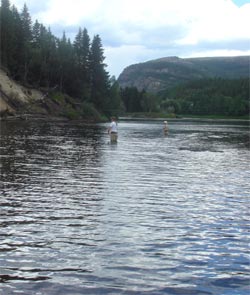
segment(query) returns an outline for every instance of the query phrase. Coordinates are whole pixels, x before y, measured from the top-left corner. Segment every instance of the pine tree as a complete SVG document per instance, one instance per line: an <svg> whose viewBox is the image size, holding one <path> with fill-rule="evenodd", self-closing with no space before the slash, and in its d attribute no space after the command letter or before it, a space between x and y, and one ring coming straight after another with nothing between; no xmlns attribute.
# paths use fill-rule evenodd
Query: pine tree
<svg viewBox="0 0 250 295"><path fill-rule="evenodd" d="M82 66L86 72L89 68L90 50L90 38L88 34L88 32L86 28L84 28L84 30L82 32L81 48L82 54Z"/></svg>
<svg viewBox="0 0 250 295"><path fill-rule="evenodd" d="M104 111L106 107L106 102L109 95L109 91L110 87L109 82L109 78L108 74L105 69L106 65L104 63L105 58L103 54L104 52L101 41L99 35L95 35L91 44L90 59L91 89L91 100L98 110Z"/></svg>
<svg viewBox="0 0 250 295"><path fill-rule="evenodd" d="M19 80L21 79L22 75L21 71L20 70L20 66L22 63L22 53L21 55L23 44L22 33L21 18L19 13L15 6L12 6L11 10L13 19L13 35L12 50L11 55L12 53L12 57L11 61L8 66L13 78Z"/></svg>
<svg viewBox="0 0 250 295"><path fill-rule="evenodd" d="M39 20L36 20L33 26L32 31L32 47L35 48L39 48L40 46L40 40L41 24L37 21Z"/></svg>
<svg viewBox="0 0 250 295"><path fill-rule="evenodd" d="M20 14L13 5L11 9L9 0L1 0L0 14L1 34L1 66L5 67L14 78L24 83L39 87L54 88L57 84L60 90L76 98L93 103L101 112L113 108L117 109L118 101L118 90L117 85L110 89L110 83L108 74L105 69L103 50L99 35L94 36L92 44L86 28L82 29L80 28L73 45L64 33L62 39L56 38L52 33L36 20L34 26L26 4L25 3Z"/></svg>
<svg viewBox="0 0 250 295"><path fill-rule="evenodd" d="M62 91L67 91L67 89L71 89L70 85L71 83L71 77L73 76L74 70L73 72L74 66L72 50L72 46L70 42L67 38L65 32L63 32L63 36L62 37L58 42L58 47L59 67L59 90ZM70 90L68 90L70 95L71 94L72 94Z"/></svg>
<svg viewBox="0 0 250 295"><path fill-rule="evenodd" d="M89 100L90 92L90 77L89 73L90 45L90 39L86 28L83 29L83 31L80 27L77 35L76 35L74 43L74 49L76 61L76 70L77 74L75 82L76 86L77 87L79 91L77 96L83 100Z"/></svg>
<svg viewBox="0 0 250 295"><path fill-rule="evenodd" d="M12 26L13 28L12 15L10 9L10 4L9 0L2 0L1 3L0 18L0 22L1 28L0 26L1 38L1 65L7 68L8 68L10 62L12 50L13 40L13 33Z"/></svg>
<svg viewBox="0 0 250 295"><path fill-rule="evenodd" d="M81 46L82 34L82 30L80 27L77 35L76 35L74 43L73 43L75 55L76 57L76 61L79 66L80 66L81 62Z"/></svg>
<svg viewBox="0 0 250 295"><path fill-rule="evenodd" d="M109 98L107 101L107 109L105 113L109 116L118 116L119 113L121 109L124 109L121 98L119 84L113 75L110 80L110 93Z"/></svg>
<svg viewBox="0 0 250 295"><path fill-rule="evenodd" d="M26 82L27 82L31 57L31 47L32 35L32 31L31 26L32 28L32 23L30 15L26 4L24 4L24 6L20 16L21 16L22 34L23 46L22 50L23 58L23 73L24 71L23 77L23 81Z"/></svg>

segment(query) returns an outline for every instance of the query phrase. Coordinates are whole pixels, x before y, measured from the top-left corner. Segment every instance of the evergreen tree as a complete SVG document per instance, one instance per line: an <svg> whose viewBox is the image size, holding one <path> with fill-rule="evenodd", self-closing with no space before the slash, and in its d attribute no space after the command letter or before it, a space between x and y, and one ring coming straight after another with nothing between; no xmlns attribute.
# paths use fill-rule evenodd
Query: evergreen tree
<svg viewBox="0 0 250 295"><path fill-rule="evenodd" d="M124 107L122 103L121 96L121 94L119 84L113 75L110 80L110 94L108 100L107 98L106 107L105 113L109 116L118 116L119 113L122 109L124 112Z"/></svg>
<svg viewBox="0 0 250 295"><path fill-rule="evenodd" d="M77 64L80 65L81 63L81 50L82 34L82 30L80 27L77 36L76 34L75 40L73 44L75 53L76 59Z"/></svg>
<svg viewBox="0 0 250 295"><path fill-rule="evenodd" d="M103 54L104 52L101 41L99 35L95 35L92 42L91 46L90 55L90 70L91 78L90 82L91 88L91 100L98 110L105 110L106 108L106 102L109 95L109 89L110 87L108 74L105 69L106 65L104 64L104 60L105 58Z"/></svg>
<svg viewBox="0 0 250 295"><path fill-rule="evenodd" d="M23 81L26 82L28 77L29 69L31 58L31 51L32 31L32 21L26 4L24 4L24 6L20 16L21 20L22 36L22 41L23 43L21 48L20 48L23 60Z"/></svg>
<svg viewBox="0 0 250 295"><path fill-rule="evenodd" d="M80 27L77 35L76 35L74 43L74 48L76 59L76 71L77 75L75 83L77 84L76 86L79 91L78 96L83 100L89 100L90 94L90 76L89 72L90 54L90 38L89 36L86 28L85 27L83 31Z"/></svg>
<svg viewBox="0 0 250 295"><path fill-rule="evenodd" d="M26 4L24 4L23 9L21 13L21 19L23 35L24 42L29 43L31 42L32 38L32 22L31 17L29 13L28 8Z"/></svg>
<svg viewBox="0 0 250 295"><path fill-rule="evenodd" d="M41 28L41 24L37 21L39 20L36 20L33 26L32 31L32 47L35 48L40 48L40 38Z"/></svg>
<svg viewBox="0 0 250 295"><path fill-rule="evenodd" d="M144 103L144 99L145 91L137 91L139 90L135 87L126 87L125 89L121 89L121 95L125 108L126 111L129 112L136 112L147 111L146 108L146 104Z"/></svg>
<svg viewBox="0 0 250 295"><path fill-rule="evenodd" d="M24 83L39 87L53 88L58 85L59 90L83 101L89 102L103 112L110 113L118 112L120 105L119 85L115 81L110 88L109 76L105 69L104 58L102 44L99 35L93 37L92 44L86 28L82 29L80 28L73 45L64 33L62 39L57 38L46 28L36 20L33 25L26 3L23 8L20 14L13 5L10 9L10 4L9 0L1 0L0 14L1 34L1 64L9 73L14 78Z"/></svg>
<svg viewBox="0 0 250 295"><path fill-rule="evenodd" d="M30 74L30 76L31 84L33 80L33 84L38 86L41 85L42 75L42 66L43 62L42 51L42 45L41 36L42 28L43 26L36 20L32 28L32 32L31 51Z"/></svg>
<svg viewBox="0 0 250 295"><path fill-rule="evenodd" d="M64 31L62 38L58 41L58 48L59 68L59 72L58 70L59 76L59 87L60 91L66 92L70 95L74 96L78 93L76 88L75 87L75 81L77 73L75 72L76 68L74 60L73 49L73 47L70 41L66 37L66 35Z"/></svg>
<svg viewBox="0 0 250 295"><path fill-rule="evenodd" d="M0 22L1 28L0 26L1 38L1 65L7 68L11 62L11 58L13 47L13 21L12 14L10 10L10 4L9 0L2 0L1 3L0 18Z"/></svg>

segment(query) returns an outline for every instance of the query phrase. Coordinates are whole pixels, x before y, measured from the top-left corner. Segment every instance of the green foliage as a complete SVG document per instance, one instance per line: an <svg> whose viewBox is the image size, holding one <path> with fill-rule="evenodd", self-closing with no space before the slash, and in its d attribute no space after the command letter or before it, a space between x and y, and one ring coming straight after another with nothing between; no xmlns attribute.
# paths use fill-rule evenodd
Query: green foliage
<svg viewBox="0 0 250 295"><path fill-rule="evenodd" d="M143 91L137 91L139 90L135 87L127 87L123 89L121 89L121 98L123 102L125 109L126 112L142 112L143 110L142 104L143 96L145 92Z"/></svg>
<svg viewBox="0 0 250 295"><path fill-rule="evenodd" d="M174 113L170 113L156 112L135 112L131 113L127 113L128 116L132 118L160 118L164 119L171 118L176 118L176 115Z"/></svg>
<svg viewBox="0 0 250 295"><path fill-rule="evenodd" d="M14 6L10 6L9 0L2 0L0 10L1 34L1 64L9 73L14 79L18 80L27 85L39 88L41 87L51 89L56 88L60 91L83 102L91 102L100 113L104 113L111 109L119 109L120 105L119 97L117 90L111 89L109 78L104 61L105 59L100 36L95 34L91 43L86 27L82 30L80 27L73 43L73 45L64 32L61 39L54 36L49 29L40 24L37 20L33 23L29 13L28 8L25 4L20 14ZM74 117L74 113L70 109L67 116ZM55 96L58 103L62 98Z"/></svg>
<svg viewBox="0 0 250 295"><path fill-rule="evenodd" d="M167 113L179 113L181 108L180 103L179 101L172 99L166 99L162 101L160 105L161 110L165 111Z"/></svg>
<svg viewBox="0 0 250 295"><path fill-rule="evenodd" d="M117 117L123 108L123 106L120 93L120 88L118 83L113 76L110 80L110 86L111 84L110 90L110 94L106 101L105 110L105 115L106 113L108 117L116 116Z"/></svg>
<svg viewBox="0 0 250 295"><path fill-rule="evenodd" d="M90 65L91 97L91 101L95 106L99 110L104 110L107 106L107 100L110 94L110 89L109 78L108 74L105 69L106 65L104 64L104 60L102 44L99 35L95 35L92 42L90 50Z"/></svg>
<svg viewBox="0 0 250 295"><path fill-rule="evenodd" d="M51 97L52 99L60 104L66 103L65 102L65 98L63 93L59 92L56 92L52 94Z"/></svg>
<svg viewBox="0 0 250 295"><path fill-rule="evenodd" d="M144 91L140 91L135 87L127 87L123 89L121 89L121 97L124 104L125 110L127 112L148 112L148 113L152 112L156 112L160 111L159 102L159 100L157 96L151 93L148 93L143 90Z"/></svg>
<svg viewBox="0 0 250 295"><path fill-rule="evenodd" d="M126 113L133 113L139 116L143 115L146 111L148 117L150 113L157 112L159 118L161 113L169 117L174 117L179 114L196 115L204 115L237 116L244 116L249 115L249 79L232 79L213 78L209 79L201 79L192 81L167 90L157 95L143 91L139 91L134 87L128 87L120 90Z"/></svg>
<svg viewBox="0 0 250 295"><path fill-rule="evenodd" d="M169 89L159 95L162 101L161 106L162 110L167 110L171 105L176 113L200 115L219 115L240 116L249 114L249 79L245 78L239 79L229 79L215 78L213 79L209 79L195 80L185 84L180 85L171 89Z"/></svg>
<svg viewBox="0 0 250 295"><path fill-rule="evenodd" d="M101 119L101 115L96 109L93 105L93 104L87 102L83 102L82 106L81 107L81 115L83 118L88 119L92 118L96 120L96 121L100 121Z"/></svg>
<svg viewBox="0 0 250 295"><path fill-rule="evenodd" d="M144 92L143 94L141 103L143 111L149 112L155 112L159 111L158 100L157 96L151 93L148 93Z"/></svg>

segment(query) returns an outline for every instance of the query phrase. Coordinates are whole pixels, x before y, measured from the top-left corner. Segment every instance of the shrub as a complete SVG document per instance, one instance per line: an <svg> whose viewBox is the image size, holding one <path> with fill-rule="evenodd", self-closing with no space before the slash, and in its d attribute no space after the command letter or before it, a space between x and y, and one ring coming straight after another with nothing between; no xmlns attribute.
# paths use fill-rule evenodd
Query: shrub
<svg viewBox="0 0 250 295"><path fill-rule="evenodd" d="M65 101L64 95L63 94L59 92L56 92L51 95L52 100L53 100L58 103L61 104L63 104Z"/></svg>
<svg viewBox="0 0 250 295"><path fill-rule="evenodd" d="M101 115L92 104L87 102L83 102L81 109L81 116L86 119L102 120L101 119Z"/></svg>

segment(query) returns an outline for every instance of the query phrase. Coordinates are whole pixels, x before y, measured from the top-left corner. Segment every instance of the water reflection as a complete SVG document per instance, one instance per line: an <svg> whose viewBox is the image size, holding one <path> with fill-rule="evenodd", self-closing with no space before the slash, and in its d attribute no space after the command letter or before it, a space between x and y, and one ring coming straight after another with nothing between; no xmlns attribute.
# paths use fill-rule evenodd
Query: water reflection
<svg viewBox="0 0 250 295"><path fill-rule="evenodd" d="M169 123L169 133L167 137L163 135L161 122L120 122L118 144L110 145L106 130L106 124L86 125L78 123L42 122L1 123L1 177L2 181L0 203L0 291L6 294L78 294L234 294L248 295L249 291L248 225L249 213L248 201L250 190L248 178L249 174L249 140L248 125L233 123L174 121Z"/></svg>

